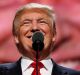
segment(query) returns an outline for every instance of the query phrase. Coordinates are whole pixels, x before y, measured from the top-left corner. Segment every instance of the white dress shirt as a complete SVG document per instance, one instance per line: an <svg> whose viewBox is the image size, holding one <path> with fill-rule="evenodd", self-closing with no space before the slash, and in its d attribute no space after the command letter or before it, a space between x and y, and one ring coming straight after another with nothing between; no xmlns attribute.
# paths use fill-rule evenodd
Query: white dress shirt
<svg viewBox="0 0 80 75"><path fill-rule="evenodd" d="M21 65L22 71L22 75L31 75L34 69L33 67L29 67L30 65L33 61L30 59L26 57L23 57L21 60ZM53 64L50 58L46 59L45 59L39 62L42 62L44 66L44 68L41 68L40 71L41 75L51 75L53 66Z"/></svg>

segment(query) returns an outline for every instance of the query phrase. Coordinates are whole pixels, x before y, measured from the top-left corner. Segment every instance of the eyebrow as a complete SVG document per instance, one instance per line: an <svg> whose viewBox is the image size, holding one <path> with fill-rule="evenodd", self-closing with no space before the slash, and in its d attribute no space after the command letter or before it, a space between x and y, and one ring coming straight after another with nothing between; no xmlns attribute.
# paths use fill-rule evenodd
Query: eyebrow
<svg viewBox="0 0 80 75"><path fill-rule="evenodd" d="M46 20L48 19L40 18L36 21L45 20Z"/></svg>
<svg viewBox="0 0 80 75"><path fill-rule="evenodd" d="M46 20L48 19L40 18L38 19L37 20L37 21ZM23 20L23 22L29 21L33 21L30 19L27 19Z"/></svg>
<svg viewBox="0 0 80 75"><path fill-rule="evenodd" d="M24 21L23 19L23 22L28 21L33 21L29 19L25 19Z"/></svg>

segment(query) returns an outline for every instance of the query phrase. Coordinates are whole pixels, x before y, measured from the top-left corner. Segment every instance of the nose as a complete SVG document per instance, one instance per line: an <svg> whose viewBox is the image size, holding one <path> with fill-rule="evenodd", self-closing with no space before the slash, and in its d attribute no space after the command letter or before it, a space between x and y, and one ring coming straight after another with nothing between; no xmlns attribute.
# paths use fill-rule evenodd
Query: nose
<svg viewBox="0 0 80 75"><path fill-rule="evenodd" d="M32 25L32 29L31 32L34 32L39 31L39 27L37 22L34 21Z"/></svg>

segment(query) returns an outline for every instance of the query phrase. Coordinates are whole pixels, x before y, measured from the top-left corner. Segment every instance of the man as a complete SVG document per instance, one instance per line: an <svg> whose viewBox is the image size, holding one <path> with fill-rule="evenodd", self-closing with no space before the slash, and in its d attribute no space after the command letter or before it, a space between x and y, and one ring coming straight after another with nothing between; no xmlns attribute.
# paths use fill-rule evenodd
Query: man
<svg viewBox="0 0 80 75"><path fill-rule="evenodd" d="M18 61L14 63L0 64L0 75L80 75L80 72L65 68L58 65L50 58L50 54L53 49L54 44L55 40L56 29L55 26L55 16L54 12L51 7L48 6L35 3L32 3L28 4L24 6L20 9L18 11L15 16L13 23L13 35L17 46L19 51L22 55L22 56ZM38 60L36 63L36 57L37 53L34 49L32 45L33 43L32 38L34 34L38 33L38 32L42 34L44 37L44 41L43 39L44 46L42 50L38 52ZM37 73L36 71L37 69Z"/></svg>

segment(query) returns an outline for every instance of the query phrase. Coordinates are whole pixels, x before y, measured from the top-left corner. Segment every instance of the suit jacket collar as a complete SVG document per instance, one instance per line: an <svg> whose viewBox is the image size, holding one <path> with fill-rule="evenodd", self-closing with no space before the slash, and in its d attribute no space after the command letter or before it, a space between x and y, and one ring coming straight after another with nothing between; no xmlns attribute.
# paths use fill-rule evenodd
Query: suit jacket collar
<svg viewBox="0 0 80 75"><path fill-rule="evenodd" d="M58 65L51 59L53 63L53 68L52 68L52 75L68 75L66 71L63 71L59 65ZM14 67L12 71L13 74L10 75L22 75L22 70L21 70L21 59L23 58L22 57L17 61L17 64L15 68ZM14 74L16 72L17 74ZM14 71L16 71L14 72Z"/></svg>
<svg viewBox="0 0 80 75"><path fill-rule="evenodd" d="M52 74L53 75L62 75L62 73L60 69L58 68L56 63L51 59L53 63Z"/></svg>
<svg viewBox="0 0 80 75"><path fill-rule="evenodd" d="M11 66L14 66L12 67L6 71L8 73L5 74L1 74L4 75L22 75L21 64L21 58ZM8 71L9 71L10 72L8 72Z"/></svg>
<svg viewBox="0 0 80 75"><path fill-rule="evenodd" d="M56 64L53 60L54 59L51 59L53 63L52 75L69 75L67 71L62 69L64 68Z"/></svg>
<svg viewBox="0 0 80 75"><path fill-rule="evenodd" d="M21 64L21 59L20 57L19 61L15 62L16 63L11 63L1 64L0 67L0 75L22 75L21 66L20 62Z"/></svg>
<svg viewBox="0 0 80 75"><path fill-rule="evenodd" d="M17 66L16 69L17 67L17 72L18 74L16 75L22 75L21 63L22 56L17 62ZM14 73L14 75L15 75L15 74Z"/></svg>

